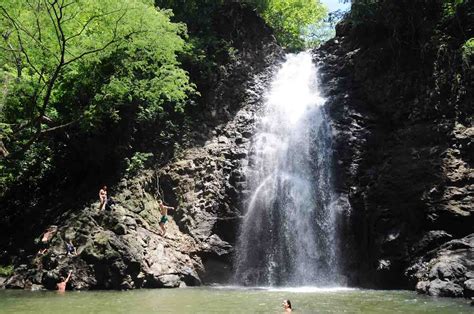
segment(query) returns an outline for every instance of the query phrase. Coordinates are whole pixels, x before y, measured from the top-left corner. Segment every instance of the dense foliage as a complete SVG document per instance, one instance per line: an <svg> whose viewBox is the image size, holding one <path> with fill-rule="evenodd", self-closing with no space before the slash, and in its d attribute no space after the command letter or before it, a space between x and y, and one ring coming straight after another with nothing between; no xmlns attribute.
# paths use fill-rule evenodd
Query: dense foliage
<svg viewBox="0 0 474 314"><path fill-rule="evenodd" d="M170 12L156 9L150 1L130 0L60 0L56 1L34 0L23 1L9 0L1 2L0 11L0 23L2 31L2 39L0 43L0 80L2 87L0 102L0 138L2 153L0 164L0 186L4 186L36 167L35 175L39 176L50 167L50 160L53 156L54 134L73 131L84 133L98 131L104 122L114 123L121 119L121 112L127 111L137 123L164 119L164 107L169 106L182 111L188 94L193 92L193 86L189 82L187 74L180 66L176 55L184 49L185 26L170 22Z"/></svg>
<svg viewBox="0 0 474 314"><path fill-rule="evenodd" d="M0 85L0 195L16 182L27 182L34 186L49 173L58 173L59 159L70 160L66 155L81 155L86 161L81 165L71 165L78 168L91 168L90 161L100 168L100 164L119 157L124 173L136 173L151 157L152 150L142 143L132 144L134 134L139 133L144 136L144 127L154 131L153 140L171 143L181 121L192 112L184 112L185 105L196 101L200 90L208 89L207 83L215 80L216 69L235 55L235 42L220 38L213 28L213 20L231 1L223 0L24 0L4 0L0 5ZM244 0L241 4L252 8L274 29L277 39L289 50L299 50L319 40L309 35L321 22L327 12L318 0ZM103 143L98 156L95 145L112 137L114 143ZM111 150L121 150L112 155Z"/></svg>
<svg viewBox="0 0 474 314"><path fill-rule="evenodd" d="M291 50L299 50L304 48L311 44L319 43L317 39L309 40L310 33L315 34L312 30L316 27L320 27L322 22L326 15L327 11L325 7L319 1L311 0L267 0L263 6L259 6L262 16L275 31L277 38L281 44L287 47Z"/></svg>
<svg viewBox="0 0 474 314"><path fill-rule="evenodd" d="M270 27L272 27L280 44L290 50L300 50L316 42L308 37L310 31L321 24L326 15L327 11L319 0L244 0L243 2L255 9L265 20ZM210 21L214 13L221 7L229 1L225 0L156 0L157 5L164 8L171 8L176 15L177 20L186 22L190 28L190 31L199 34L209 34Z"/></svg>

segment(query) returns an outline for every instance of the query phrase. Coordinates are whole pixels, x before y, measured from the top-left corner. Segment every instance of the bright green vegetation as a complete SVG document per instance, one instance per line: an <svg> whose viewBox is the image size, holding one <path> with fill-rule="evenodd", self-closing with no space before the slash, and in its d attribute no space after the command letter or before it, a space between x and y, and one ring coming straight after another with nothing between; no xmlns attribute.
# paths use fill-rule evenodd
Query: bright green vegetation
<svg viewBox="0 0 474 314"><path fill-rule="evenodd" d="M144 169L145 167L145 163L154 155L151 153L135 152L133 156L129 159L129 158L126 159L127 165L126 171L127 175L131 176L132 175L136 175L139 171Z"/></svg>
<svg viewBox="0 0 474 314"><path fill-rule="evenodd" d="M444 3L444 14L449 17L453 17L456 13L456 11L457 7L465 2L464 0L445 0Z"/></svg>
<svg viewBox="0 0 474 314"><path fill-rule="evenodd" d="M0 276L8 277L9 276L13 274L14 269L13 265L9 265L5 266L0 265Z"/></svg>
<svg viewBox="0 0 474 314"><path fill-rule="evenodd" d="M307 47L312 42L308 40L310 29L316 27L321 27L323 19L326 17L327 11L325 7L319 1L309 0L271 0L269 1L264 1L264 5L259 6L262 16L275 31L277 38L281 44L287 47L291 50L299 50Z"/></svg>
<svg viewBox="0 0 474 314"><path fill-rule="evenodd" d="M209 88L206 84L214 79L217 66L235 58L238 51L234 42L220 38L212 29L212 18L230 2L222 0L38 0L4 0L0 5L0 26L2 30L0 47L0 195L17 182L29 182L33 187L49 174L58 173L58 160L71 153L70 146L74 138L79 155L85 147L82 139L89 139L88 146L111 137L121 144L105 147L96 158L120 159L124 173L134 174L141 170L151 153L147 145L133 143L137 131L142 136L150 130L158 130L152 136L155 143L164 142L171 143L187 113L185 109L190 102L197 103L200 91ZM327 13L318 0L249 0L244 3L263 17L272 28L281 44L291 50L303 49L307 44L307 29L318 25ZM192 69L195 74L191 83L187 69Z"/></svg>
<svg viewBox="0 0 474 314"><path fill-rule="evenodd" d="M445 298L436 299L418 295L413 292L405 291L387 291L353 290L333 291L324 289L302 292L298 289L266 290L257 290L233 288L187 288L183 289L170 289L138 290L121 292L103 291L78 292L68 291L63 295L52 291L44 292L12 291L12 290L0 291L0 307L3 313L31 313L33 308L36 313L62 313L66 308L68 313L247 313L283 313L281 304L284 299L290 299L296 313L438 313L446 314L473 313L467 300L456 300Z"/></svg>
<svg viewBox="0 0 474 314"><path fill-rule="evenodd" d="M129 118L137 124L165 119L165 108L170 108L174 111L182 111L188 95L195 92L186 72L181 68L176 55L185 49L185 25L170 22L170 11L155 9L151 1L129 0L87 0L55 1L33 0L26 1L6 0L0 6L0 23L2 30L2 39L0 43L0 79L1 83L0 122L0 144L2 159L0 163L0 187L4 186L20 177L32 168L37 168L35 175L40 176L49 169L54 152L54 136L72 130L83 133L96 132L106 120L109 125L118 122L126 110Z"/></svg>
<svg viewBox="0 0 474 314"><path fill-rule="evenodd" d="M468 64L470 64L471 63L473 58L474 58L474 38L471 38L465 42L462 47L462 53L463 61Z"/></svg>

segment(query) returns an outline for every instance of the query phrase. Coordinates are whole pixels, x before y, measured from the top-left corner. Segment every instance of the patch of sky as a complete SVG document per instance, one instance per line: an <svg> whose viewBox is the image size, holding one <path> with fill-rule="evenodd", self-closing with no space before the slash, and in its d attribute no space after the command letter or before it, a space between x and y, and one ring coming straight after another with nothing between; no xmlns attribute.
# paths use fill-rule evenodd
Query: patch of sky
<svg viewBox="0 0 474 314"><path fill-rule="evenodd" d="M306 31L304 37L307 43L308 47L314 47L318 46L324 42L335 36L335 26L340 19L344 16L344 14L350 10L351 2L350 0L320 0L328 9L328 16L324 22L309 26Z"/></svg>
<svg viewBox="0 0 474 314"><path fill-rule="evenodd" d="M339 10L347 11L350 7L350 1L336 0L321 0L321 3L325 4L327 7L329 12L331 12Z"/></svg>

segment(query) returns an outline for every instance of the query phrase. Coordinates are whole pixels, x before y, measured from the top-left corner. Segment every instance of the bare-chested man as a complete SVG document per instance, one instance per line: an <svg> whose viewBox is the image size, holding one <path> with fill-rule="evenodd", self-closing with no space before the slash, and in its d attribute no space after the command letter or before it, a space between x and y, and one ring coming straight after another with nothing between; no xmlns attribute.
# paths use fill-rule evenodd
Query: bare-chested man
<svg viewBox="0 0 474 314"><path fill-rule="evenodd" d="M168 220L167 214L168 209L174 209L174 208L169 206L165 206L162 201L163 200L159 200L159 205L160 209L161 217L159 224L162 231L161 234L163 236L165 235L166 231L165 225Z"/></svg>
<svg viewBox="0 0 474 314"><path fill-rule="evenodd" d="M38 253L39 255L44 254L47 250L49 246L49 244L52 238L53 238L57 231L57 226L53 226L55 225L48 227L42 235L39 244L40 247Z"/></svg>
<svg viewBox="0 0 474 314"><path fill-rule="evenodd" d="M65 292L67 283L69 280L71 276L72 272L72 269L71 272L70 270L66 279L63 278L65 277L61 277L61 281L58 283L57 284L57 288L58 292Z"/></svg>
<svg viewBox="0 0 474 314"><path fill-rule="evenodd" d="M99 197L100 203L99 210L104 210L107 202L107 186L104 185L100 190L99 193Z"/></svg>

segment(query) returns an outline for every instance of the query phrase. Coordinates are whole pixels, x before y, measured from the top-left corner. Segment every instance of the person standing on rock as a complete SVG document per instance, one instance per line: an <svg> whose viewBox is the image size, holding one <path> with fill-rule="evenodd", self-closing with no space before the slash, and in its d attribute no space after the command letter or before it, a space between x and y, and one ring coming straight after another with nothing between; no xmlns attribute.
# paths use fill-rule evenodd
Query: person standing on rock
<svg viewBox="0 0 474 314"><path fill-rule="evenodd" d="M100 203L99 210L104 210L107 203L107 186L104 185L100 190L99 193L99 197Z"/></svg>
<svg viewBox="0 0 474 314"><path fill-rule="evenodd" d="M57 288L58 292L65 292L67 283L69 280L71 276L72 272L72 270L70 270L66 279L63 278L65 277L61 277L60 280L62 280L58 283L57 284Z"/></svg>
<svg viewBox="0 0 474 314"><path fill-rule="evenodd" d="M164 205L162 200L159 200L159 204L161 216L159 224L162 231L161 230L161 235L164 236L166 232L166 230L165 225L168 220L167 213L168 209L175 209L172 207L166 206Z"/></svg>
<svg viewBox="0 0 474 314"><path fill-rule="evenodd" d="M38 253L38 255L40 255L44 254L47 250L52 239L56 233L57 231L57 226L53 225L49 227L48 227L42 235L41 238L39 245L40 245Z"/></svg>

